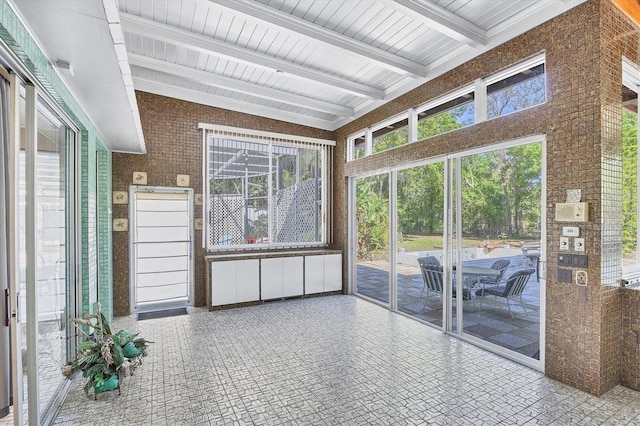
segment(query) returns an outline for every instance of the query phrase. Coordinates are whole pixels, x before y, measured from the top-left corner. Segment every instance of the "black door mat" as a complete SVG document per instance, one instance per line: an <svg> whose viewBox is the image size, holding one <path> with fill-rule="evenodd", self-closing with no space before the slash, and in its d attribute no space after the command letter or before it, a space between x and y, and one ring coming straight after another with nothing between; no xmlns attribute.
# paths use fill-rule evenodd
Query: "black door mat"
<svg viewBox="0 0 640 426"><path fill-rule="evenodd" d="M175 309L170 309L157 311L145 312L137 314L137 320L139 321L144 320L161 318L174 316L185 315L187 314L187 308L177 308Z"/></svg>

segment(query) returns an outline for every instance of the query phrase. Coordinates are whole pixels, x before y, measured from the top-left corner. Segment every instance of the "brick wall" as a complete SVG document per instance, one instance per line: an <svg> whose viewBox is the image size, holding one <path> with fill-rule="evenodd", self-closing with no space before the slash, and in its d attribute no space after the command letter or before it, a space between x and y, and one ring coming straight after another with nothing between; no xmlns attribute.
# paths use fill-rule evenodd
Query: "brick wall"
<svg viewBox="0 0 640 426"><path fill-rule="evenodd" d="M335 208L337 246L346 250L347 214L346 182L348 177L375 170L534 134L545 134L547 139L547 214L546 375L596 395L602 394L619 382L621 361L620 300L619 288L613 286L620 277L621 221L621 157L620 135L621 113L621 54L640 64L637 50L639 30L607 0L593 0L578 7L398 98L336 131ZM345 142L348 135L396 114L521 61L542 51L546 52L547 102L533 108L344 164ZM555 204L565 200L566 189L581 189L584 201L590 202L590 222L578 225L586 241L586 253L589 257L589 284L586 288L559 283L557 277L558 240L562 233L562 224L554 222Z"/></svg>
<svg viewBox="0 0 640 426"><path fill-rule="evenodd" d="M148 173L148 186L176 186L176 174L190 174L190 184L196 194L202 193L202 131L197 128L199 122L327 139L332 139L332 133L303 126L183 101L142 92L136 92L147 152L143 155L113 153L113 191L127 191L132 183L132 175L134 171L144 171ZM129 232L113 232L114 293L114 315L129 315ZM195 231L195 306L206 306L205 296L206 292L204 251L201 247L201 231ZM113 205L113 218L128 218L129 205ZM202 206L195 206L194 218L202 218Z"/></svg>

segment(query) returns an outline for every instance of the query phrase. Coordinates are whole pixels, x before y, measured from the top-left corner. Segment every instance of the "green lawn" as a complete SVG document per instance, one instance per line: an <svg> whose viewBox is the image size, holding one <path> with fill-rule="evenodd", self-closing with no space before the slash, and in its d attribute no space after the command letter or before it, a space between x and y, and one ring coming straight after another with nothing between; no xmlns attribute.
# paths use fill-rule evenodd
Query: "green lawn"
<svg viewBox="0 0 640 426"><path fill-rule="evenodd" d="M401 241L398 241L398 247L403 248L407 251L421 251L443 249L443 244L442 235L404 235ZM484 240L471 238L463 238L463 247L481 247ZM520 241L504 241L504 244L509 244L514 247L520 247Z"/></svg>

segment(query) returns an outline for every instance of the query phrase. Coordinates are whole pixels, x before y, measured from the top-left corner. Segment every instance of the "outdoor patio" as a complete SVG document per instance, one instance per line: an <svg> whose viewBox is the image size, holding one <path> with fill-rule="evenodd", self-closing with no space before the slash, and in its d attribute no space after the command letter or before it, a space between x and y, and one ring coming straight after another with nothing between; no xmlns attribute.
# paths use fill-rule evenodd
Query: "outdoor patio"
<svg viewBox="0 0 640 426"><path fill-rule="evenodd" d="M463 320L464 332L508 349L536 359L539 357L540 325L540 285L536 272L530 276L522 296L526 311L521 306L518 298L510 299L512 317L508 309L506 300L487 295L481 306L481 298L475 295L475 289L471 292L474 298L463 302L464 313ZM424 281L415 255L407 254L398 254L398 292L397 299L398 311L439 327L442 327L442 307L440 295L431 293L427 301L427 293L424 289ZM373 261L359 262L357 269L357 293L385 303L389 300L388 276L389 265L387 261ZM510 263L502 280L502 285L510 275L519 270L536 267L530 260L521 255L495 256L482 259L465 260L464 265L488 267L498 258L508 259ZM455 327L456 309L453 305L454 331Z"/></svg>

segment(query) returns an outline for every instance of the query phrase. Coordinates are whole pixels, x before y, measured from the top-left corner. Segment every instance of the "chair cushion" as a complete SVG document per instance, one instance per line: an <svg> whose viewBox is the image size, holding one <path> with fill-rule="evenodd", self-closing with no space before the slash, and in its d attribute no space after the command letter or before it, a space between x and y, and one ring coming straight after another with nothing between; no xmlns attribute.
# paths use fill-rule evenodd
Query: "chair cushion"
<svg viewBox="0 0 640 426"><path fill-rule="evenodd" d="M504 294L505 290L505 285L500 285L502 286L497 286L484 289L485 294L489 294L497 296L501 296ZM481 289L476 292L476 295L481 296L482 296L482 289Z"/></svg>

